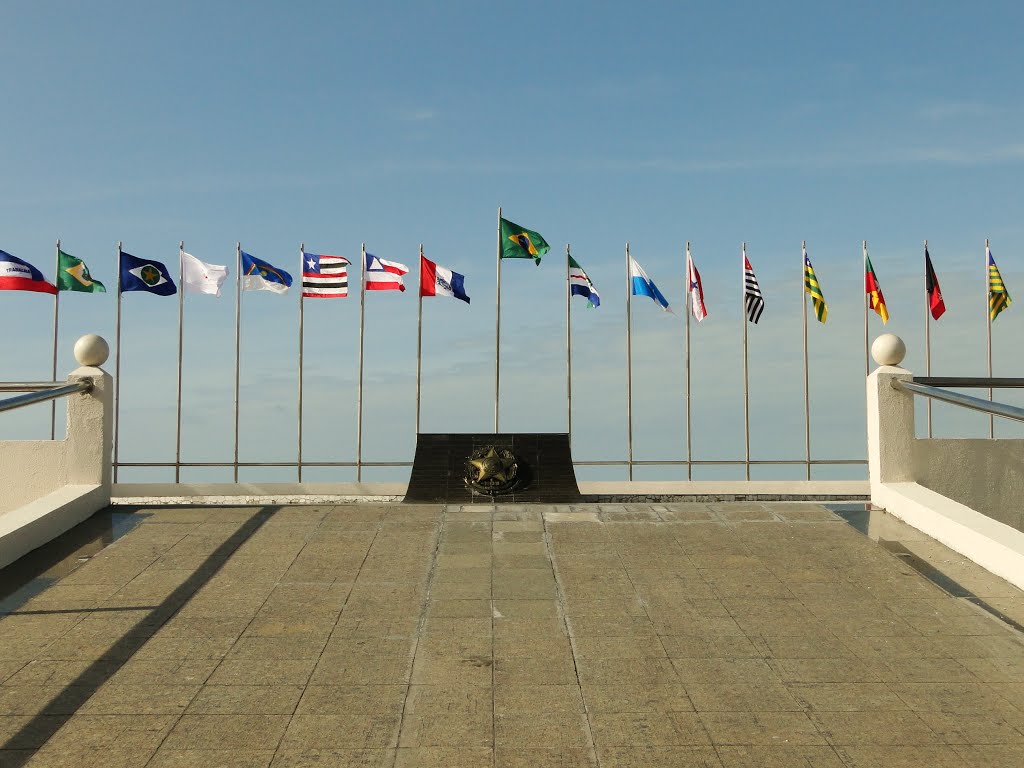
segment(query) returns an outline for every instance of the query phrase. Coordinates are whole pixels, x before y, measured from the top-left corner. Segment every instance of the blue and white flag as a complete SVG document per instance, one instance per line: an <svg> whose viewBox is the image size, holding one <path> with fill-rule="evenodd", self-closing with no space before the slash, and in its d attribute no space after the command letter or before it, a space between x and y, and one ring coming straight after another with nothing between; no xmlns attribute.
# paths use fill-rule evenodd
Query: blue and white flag
<svg viewBox="0 0 1024 768"><path fill-rule="evenodd" d="M121 250L119 267L120 275L120 292L135 291L142 291L164 296L175 295L177 289L165 265L159 261L140 259Z"/></svg>
<svg viewBox="0 0 1024 768"><path fill-rule="evenodd" d="M600 304L600 297L595 286L581 266L569 255L569 275L570 291L571 295L578 295L587 298L589 307L597 308Z"/></svg>
<svg viewBox="0 0 1024 768"><path fill-rule="evenodd" d="M289 273L249 254L243 251L241 255L242 259L242 289L248 291L268 290L277 293L286 293L293 280Z"/></svg>
<svg viewBox="0 0 1024 768"><path fill-rule="evenodd" d="M662 294L654 283L635 260L631 256L629 259L629 271L631 282L631 289L632 295L647 296L651 298L665 310L671 312L668 301Z"/></svg>

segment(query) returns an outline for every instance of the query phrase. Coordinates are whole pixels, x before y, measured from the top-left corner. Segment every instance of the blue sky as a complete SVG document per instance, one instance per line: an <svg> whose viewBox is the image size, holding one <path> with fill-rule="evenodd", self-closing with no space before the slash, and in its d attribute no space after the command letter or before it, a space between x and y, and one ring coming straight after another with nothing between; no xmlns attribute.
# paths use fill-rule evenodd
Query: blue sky
<svg viewBox="0 0 1024 768"><path fill-rule="evenodd" d="M5 101L0 130L0 247L37 265L51 278L56 238L112 288L116 247L174 265L179 239L201 260L232 265L235 245L294 272L300 241L313 251L357 255L362 241L375 254L414 266L420 241L429 257L466 275L473 304L428 299L424 308L424 430L489 430L492 418L495 214L500 204L509 218L543 233L554 249L540 267L510 262L503 272L503 424L512 430L564 430L564 244L571 245L606 300L597 312L574 305L575 454L583 460L625 455L624 243L677 308L676 317L634 304L635 454L640 459L683 457L683 245L691 240L710 315L692 334L694 457L724 460L742 455L739 247L744 240L768 302L763 320L751 332L752 452L761 459L802 457L799 245L805 238L830 307L829 323L810 327L813 451L824 458L864 456L860 240L866 239L893 316L887 328L907 338L910 368L923 370L921 244L927 237L950 310L933 332L934 373L984 374L983 242L988 237L1012 294L1024 283L1020 179L1024 161L1019 4L906 3L518 4L513 8L467 3L130 4L0 3L0 75ZM289 461L295 454L296 293L244 295L242 458ZM124 299L122 459L159 461L173 457L176 301L131 294ZM367 300L365 458L385 460L412 456L415 358L415 280L411 291ZM306 457L345 460L354 455L357 300L306 304ZM186 306L184 455L197 461L231 458L234 293L220 300L189 296ZM49 377L52 301L41 295L0 295L2 379ZM84 331L113 337L114 296L63 296L60 371L71 368L70 344ZM1023 375L1014 342L1024 326L1024 308L1014 305L995 323L996 375ZM0 437L48 435L49 415L36 407L0 419ZM936 426L950 436L984 434L982 418L939 409ZM262 471L247 478L288 479L289 472ZM638 476L667 477L678 470L644 470ZM196 470L190 479L222 479L224 475ZM734 468L700 476L738 476Z"/></svg>

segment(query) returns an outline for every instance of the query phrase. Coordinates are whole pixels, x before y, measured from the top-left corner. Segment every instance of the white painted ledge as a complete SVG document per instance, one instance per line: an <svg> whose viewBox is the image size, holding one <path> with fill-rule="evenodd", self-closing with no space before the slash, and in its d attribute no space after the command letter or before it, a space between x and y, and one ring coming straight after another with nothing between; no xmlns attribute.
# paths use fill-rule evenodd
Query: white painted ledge
<svg viewBox="0 0 1024 768"><path fill-rule="evenodd" d="M215 505L304 504L400 501L405 494L407 483L396 483L171 483L119 483L113 485L111 503L125 505Z"/></svg>
<svg viewBox="0 0 1024 768"><path fill-rule="evenodd" d="M113 485L112 503L123 505L187 505L328 504L400 501L404 497L407 483L215 483L211 484L123 483ZM635 498L639 501L672 497L691 497L696 500L802 499L815 500L866 499L870 493L867 481L608 481L579 483L581 493L588 500Z"/></svg>
<svg viewBox="0 0 1024 768"><path fill-rule="evenodd" d="M794 497L848 499L859 497L867 498L871 492L868 481L715 481L581 481L577 484L583 496L613 496L634 495L642 497L656 496L738 497L747 499L751 498Z"/></svg>
<svg viewBox="0 0 1024 768"><path fill-rule="evenodd" d="M24 555L54 539L107 505L110 501L106 489L97 484L66 485L65 486L9 512L0 515L0 568L10 564Z"/></svg>
<svg viewBox="0 0 1024 768"><path fill-rule="evenodd" d="M876 483L872 490L872 502L893 515L1019 588L1024 589L1024 533L984 515L960 503L913 482Z"/></svg>

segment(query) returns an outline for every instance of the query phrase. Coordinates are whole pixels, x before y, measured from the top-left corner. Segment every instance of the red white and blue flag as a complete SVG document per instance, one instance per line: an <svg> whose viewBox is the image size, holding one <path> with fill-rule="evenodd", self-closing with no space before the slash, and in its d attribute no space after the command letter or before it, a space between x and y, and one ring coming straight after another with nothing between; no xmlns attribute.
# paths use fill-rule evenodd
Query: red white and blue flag
<svg viewBox="0 0 1024 768"><path fill-rule="evenodd" d="M465 293L464 276L425 258L421 255L420 296L447 296L459 299L469 304L471 298Z"/></svg>
<svg viewBox="0 0 1024 768"><path fill-rule="evenodd" d="M365 268L364 277L366 290L395 290L404 291L405 287L402 277L409 272L409 268L403 264L378 258L370 253L365 253Z"/></svg>
<svg viewBox="0 0 1024 768"><path fill-rule="evenodd" d="M46 281L41 272L30 264L0 249L0 290L17 290L57 294L56 286Z"/></svg>
<svg viewBox="0 0 1024 768"><path fill-rule="evenodd" d="M341 256L312 254L304 252L302 256L302 298L342 298L348 296L348 285L347 266L351 263L348 259Z"/></svg>

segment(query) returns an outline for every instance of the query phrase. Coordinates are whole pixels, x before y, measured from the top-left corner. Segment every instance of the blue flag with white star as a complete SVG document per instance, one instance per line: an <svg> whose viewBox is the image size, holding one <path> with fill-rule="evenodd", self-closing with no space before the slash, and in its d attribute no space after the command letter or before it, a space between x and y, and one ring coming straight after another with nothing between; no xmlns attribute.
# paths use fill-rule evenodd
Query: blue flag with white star
<svg viewBox="0 0 1024 768"><path fill-rule="evenodd" d="M177 289L166 267L163 263L153 260L141 259L122 251L120 255L120 292L135 291L142 291L164 296L175 295Z"/></svg>

